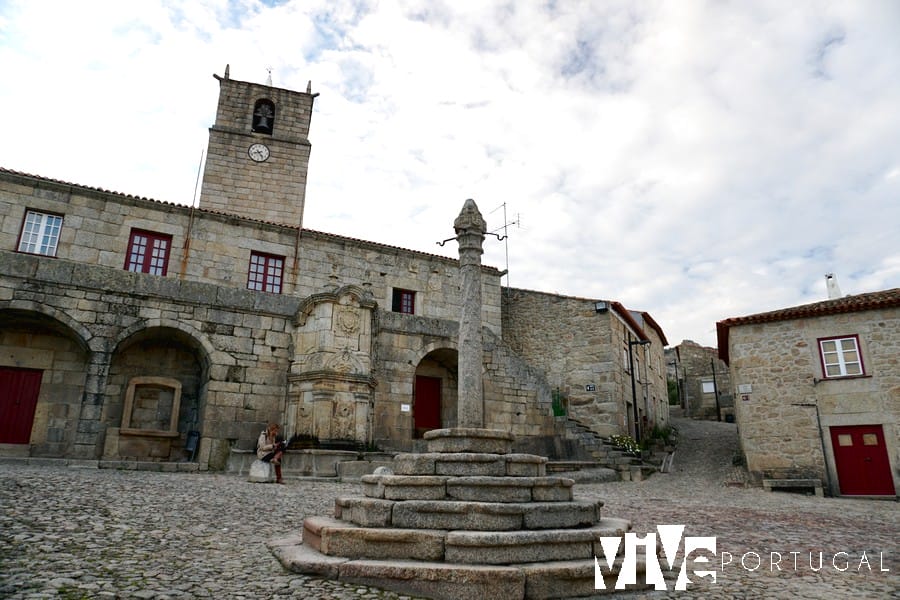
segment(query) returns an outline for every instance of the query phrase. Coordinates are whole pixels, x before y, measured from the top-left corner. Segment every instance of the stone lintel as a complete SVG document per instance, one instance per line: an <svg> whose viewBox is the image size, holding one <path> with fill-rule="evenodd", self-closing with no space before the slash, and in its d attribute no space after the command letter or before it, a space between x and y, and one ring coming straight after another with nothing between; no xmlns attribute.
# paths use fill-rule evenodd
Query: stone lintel
<svg viewBox="0 0 900 600"><path fill-rule="evenodd" d="M438 600L522 600L525 596L525 577L522 569L505 567L440 563L434 562L389 561L357 560L340 564L339 580L350 583L375 586L406 594L429 597Z"/></svg>
<svg viewBox="0 0 900 600"><path fill-rule="evenodd" d="M432 453L461 453L465 452L482 453L510 454L514 439L513 435L505 431L475 428L455 428L453 429L437 429L426 432L423 437L427 443L428 451Z"/></svg>

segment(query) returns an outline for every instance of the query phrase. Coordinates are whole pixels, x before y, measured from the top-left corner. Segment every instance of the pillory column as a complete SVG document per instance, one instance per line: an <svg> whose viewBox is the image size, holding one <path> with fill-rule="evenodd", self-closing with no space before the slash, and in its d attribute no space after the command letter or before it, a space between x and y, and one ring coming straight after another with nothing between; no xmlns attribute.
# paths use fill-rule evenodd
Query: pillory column
<svg viewBox="0 0 900 600"><path fill-rule="evenodd" d="M458 428L484 428L482 371L483 367L483 349L481 316L482 308L481 262L486 224L474 201L468 198L454 224L459 246L459 267L460 271L462 310L459 329L458 351L459 355L458 372Z"/></svg>

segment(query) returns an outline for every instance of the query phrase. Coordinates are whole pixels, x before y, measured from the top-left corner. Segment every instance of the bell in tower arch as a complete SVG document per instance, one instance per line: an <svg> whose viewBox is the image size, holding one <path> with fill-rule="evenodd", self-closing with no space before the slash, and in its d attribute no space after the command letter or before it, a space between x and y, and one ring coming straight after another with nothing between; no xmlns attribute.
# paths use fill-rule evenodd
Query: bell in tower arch
<svg viewBox="0 0 900 600"><path fill-rule="evenodd" d="M274 129L275 109L274 104L269 100L265 99L261 99L256 102L253 113L252 124L252 131L257 133L272 134Z"/></svg>

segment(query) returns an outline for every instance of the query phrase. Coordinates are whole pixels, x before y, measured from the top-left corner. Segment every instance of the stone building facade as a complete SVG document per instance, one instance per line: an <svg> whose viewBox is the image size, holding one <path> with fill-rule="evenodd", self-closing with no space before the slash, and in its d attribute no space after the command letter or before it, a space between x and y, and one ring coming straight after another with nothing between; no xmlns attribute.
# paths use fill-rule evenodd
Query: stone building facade
<svg viewBox="0 0 900 600"><path fill-rule="evenodd" d="M716 348L702 346L691 340L684 340L678 345L666 350L666 356L669 376L677 383L680 403L686 417L714 420L732 420L734 415L732 388L728 366L720 359Z"/></svg>
<svg viewBox="0 0 900 600"><path fill-rule="evenodd" d="M33 456L169 462L196 461L203 468L223 468L232 449L249 449L267 421L282 422L287 433L377 446L386 450L410 450L427 429L456 426L457 338L461 308L457 260L302 228L301 224L310 144L306 138L314 95L231 80L225 70L198 207L175 205L0 168L0 452L23 452ZM533 440L561 435L563 430L552 409L552 372L507 341L499 270L482 266L485 425ZM660 329L630 324L627 339L649 336L660 349L665 342ZM582 385L580 372L563 386ZM455 214L447 214L448 231Z"/></svg>
<svg viewBox="0 0 900 600"><path fill-rule="evenodd" d="M569 297L519 289L504 289L503 294L503 340L538 370L558 395L565 400L567 415L603 436L627 432L638 439L642 430L668 424L668 401L663 351L667 342L662 330L648 313L629 311L618 302Z"/></svg>
<svg viewBox="0 0 900 600"><path fill-rule="evenodd" d="M735 408L741 443L749 471L757 478L817 478L835 495L895 496L900 486L900 288L849 296L806 305L726 320L717 324L720 357L729 365L735 393Z"/></svg>

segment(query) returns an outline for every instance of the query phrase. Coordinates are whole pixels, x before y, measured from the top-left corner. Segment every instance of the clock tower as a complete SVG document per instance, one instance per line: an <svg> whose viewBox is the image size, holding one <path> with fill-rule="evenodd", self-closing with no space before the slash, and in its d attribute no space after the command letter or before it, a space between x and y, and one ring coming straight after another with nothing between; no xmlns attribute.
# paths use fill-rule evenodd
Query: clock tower
<svg viewBox="0 0 900 600"><path fill-rule="evenodd" d="M311 146L308 137L314 98L309 86L305 93L231 79L227 65L224 77L213 75L219 81L220 89L215 124L209 129L209 140L199 204L199 208L292 226L302 226L308 166Z"/></svg>

